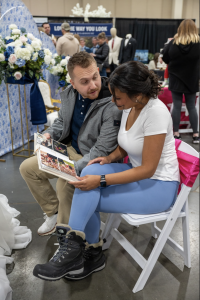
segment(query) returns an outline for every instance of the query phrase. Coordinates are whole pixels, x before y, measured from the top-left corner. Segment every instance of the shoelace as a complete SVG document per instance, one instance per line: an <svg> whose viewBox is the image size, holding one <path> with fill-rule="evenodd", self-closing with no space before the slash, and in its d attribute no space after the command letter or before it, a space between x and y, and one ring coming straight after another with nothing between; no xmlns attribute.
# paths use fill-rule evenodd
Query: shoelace
<svg viewBox="0 0 200 300"><path fill-rule="evenodd" d="M72 237L71 236L69 233L66 237L64 234L64 236L57 233L54 233L50 236L55 235L56 235L59 243L59 247L56 251L54 255L51 260L55 261L54 262L58 260L59 262L61 261L60 258L64 258L64 254L69 254L68 250L69 251L71 251L71 248L69 248L68 240Z"/></svg>

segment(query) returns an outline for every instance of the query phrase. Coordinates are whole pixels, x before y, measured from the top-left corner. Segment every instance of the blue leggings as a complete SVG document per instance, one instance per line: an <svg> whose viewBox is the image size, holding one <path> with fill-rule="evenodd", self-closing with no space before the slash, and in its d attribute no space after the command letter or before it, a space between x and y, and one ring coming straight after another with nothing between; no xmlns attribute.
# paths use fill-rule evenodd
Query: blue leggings
<svg viewBox="0 0 200 300"><path fill-rule="evenodd" d="M112 185L105 188L98 188L88 191L82 191L78 189L75 189L70 215L69 224L73 230L85 231L87 243L96 243L99 241L100 221L100 216L99 212L112 213L122 213L145 214L149 214L162 212L170 208L171 205L175 202L178 188L179 182L175 181L165 181L149 179L145 179L140 181L121 185ZM97 164L93 164L83 169L81 176L90 175L96 175L116 173L125 171L132 168L131 164L112 163L104 165Z"/></svg>

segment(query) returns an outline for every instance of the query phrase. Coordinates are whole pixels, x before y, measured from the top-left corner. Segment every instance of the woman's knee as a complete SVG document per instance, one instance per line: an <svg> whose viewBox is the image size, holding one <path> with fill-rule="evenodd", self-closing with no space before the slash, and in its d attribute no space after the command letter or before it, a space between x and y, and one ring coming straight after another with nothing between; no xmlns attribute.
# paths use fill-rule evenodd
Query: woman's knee
<svg viewBox="0 0 200 300"><path fill-rule="evenodd" d="M98 175L102 174L102 171L103 167L106 168L103 166L102 165L95 163L97 164L93 164L89 166L87 166L83 169L81 173L81 177L85 176L86 175Z"/></svg>

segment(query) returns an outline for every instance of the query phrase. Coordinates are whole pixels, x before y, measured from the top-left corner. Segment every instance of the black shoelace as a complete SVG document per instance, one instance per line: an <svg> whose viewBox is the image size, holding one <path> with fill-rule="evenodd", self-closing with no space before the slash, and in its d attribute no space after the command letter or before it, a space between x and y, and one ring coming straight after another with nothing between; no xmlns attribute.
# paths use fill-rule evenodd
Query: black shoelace
<svg viewBox="0 0 200 300"><path fill-rule="evenodd" d="M56 261L60 261L58 262L62 261L59 259L64 258L65 253L66 254L69 254L68 250L69 251L71 251L71 248L69 248L69 239L71 238L71 234L63 235L57 233L53 233L52 235L56 235L59 243L59 247L55 253L51 260Z"/></svg>

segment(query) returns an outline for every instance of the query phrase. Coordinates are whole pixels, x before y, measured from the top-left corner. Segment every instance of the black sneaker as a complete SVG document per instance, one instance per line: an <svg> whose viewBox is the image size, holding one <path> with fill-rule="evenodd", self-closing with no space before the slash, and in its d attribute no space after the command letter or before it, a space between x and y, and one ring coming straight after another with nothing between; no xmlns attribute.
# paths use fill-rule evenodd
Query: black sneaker
<svg viewBox="0 0 200 300"><path fill-rule="evenodd" d="M36 265L33 271L33 275L41 279L51 281L56 281L69 274L70 275L79 274L83 272L84 263L83 252L83 247L85 236L84 232L77 231L73 231L70 227L66 225L61 224L56 227L56 231L55 235L58 237L59 247L53 256L48 263L44 264L40 264Z"/></svg>
<svg viewBox="0 0 200 300"><path fill-rule="evenodd" d="M65 277L65 278L73 280L79 280L83 279L93 273L101 270L105 268L105 254L104 256L102 249L103 241L102 239L99 243L95 244L90 244L92 245L87 244L85 249L83 251L83 256L85 260L84 263L84 270L82 273L76 274L67 274Z"/></svg>
<svg viewBox="0 0 200 300"><path fill-rule="evenodd" d="M195 144L199 144L199 137L197 136L193 136L193 143Z"/></svg>

